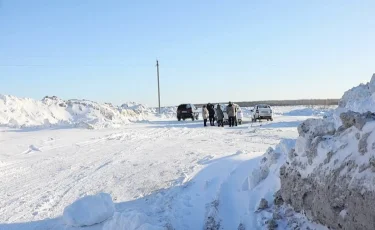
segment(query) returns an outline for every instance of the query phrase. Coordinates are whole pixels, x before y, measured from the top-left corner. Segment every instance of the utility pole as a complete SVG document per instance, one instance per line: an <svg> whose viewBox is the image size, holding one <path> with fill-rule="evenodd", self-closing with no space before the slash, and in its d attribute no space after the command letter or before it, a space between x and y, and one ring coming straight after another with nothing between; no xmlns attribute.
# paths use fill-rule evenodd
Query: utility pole
<svg viewBox="0 0 375 230"><path fill-rule="evenodd" d="M156 61L157 73L158 89L158 102L159 110L159 114L161 113L160 102L160 89L159 74L159 64L157 59Z"/></svg>

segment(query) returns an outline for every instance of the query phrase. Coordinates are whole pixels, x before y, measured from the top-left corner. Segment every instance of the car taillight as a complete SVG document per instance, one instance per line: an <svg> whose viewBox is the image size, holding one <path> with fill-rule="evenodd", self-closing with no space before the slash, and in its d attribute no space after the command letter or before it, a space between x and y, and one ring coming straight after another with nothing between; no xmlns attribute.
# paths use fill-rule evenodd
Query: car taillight
<svg viewBox="0 0 375 230"><path fill-rule="evenodd" d="M188 108L188 113L191 113L192 111L191 107L189 110Z"/></svg>

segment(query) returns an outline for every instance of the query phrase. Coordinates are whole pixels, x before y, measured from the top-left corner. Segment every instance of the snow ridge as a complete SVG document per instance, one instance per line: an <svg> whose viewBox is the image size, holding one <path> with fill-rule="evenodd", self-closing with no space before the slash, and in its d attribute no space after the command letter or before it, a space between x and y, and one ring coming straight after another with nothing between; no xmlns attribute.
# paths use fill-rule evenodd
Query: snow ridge
<svg viewBox="0 0 375 230"><path fill-rule="evenodd" d="M351 89L344 94L333 116L325 119L308 119L298 127L299 136L294 149L288 156L288 162L280 169L282 198L287 203L292 205L295 211L302 212L311 219L316 220L331 228L338 229L375 229L374 215L375 211L371 203L375 196L375 113L375 73L369 83L360 85Z"/></svg>
<svg viewBox="0 0 375 230"><path fill-rule="evenodd" d="M75 99L67 100L63 100L55 96L51 97L47 96L41 100L36 100L29 98L20 98L13 96L0 94L0 126L15 128L39 128L62 127L71 127L92 129L107 128L117 128L135 121L146 120L151 116L156 115L156 109L147 107L147 105L139 104L134 102L126 103L119 107L113 105L109 103L99 103L88 100L79 100ZM160 116L167 117L175 116L175 108L164 108Z"/></svg>

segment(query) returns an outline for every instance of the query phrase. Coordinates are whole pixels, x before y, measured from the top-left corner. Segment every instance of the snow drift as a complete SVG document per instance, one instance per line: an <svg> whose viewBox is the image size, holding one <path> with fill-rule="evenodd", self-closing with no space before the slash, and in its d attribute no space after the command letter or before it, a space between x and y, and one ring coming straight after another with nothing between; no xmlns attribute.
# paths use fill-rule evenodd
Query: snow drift
<svg viewBox="0 0 375 230"><path fill-rule="evenodd" d="M292 205L295 211L305 213L310 220L316 221L334 229L375 229L375 210L373 204L375 197L375 114L371 113L375 110L375 74L369 83L360 85L346 92L342 98L332 118L322 119L308 119L298 127L299 136L294 149L288 155L287 163L280 169L282 199L288 204Z"/></svg>
<svg viewBox="0 0 375 230"><path fill-rule="evenodd" d="M63 214L63 219L65 223L69 226L78 227L91 226L102 222L112 217L115 211L115 207L110 195L105 193L100 193L98 194L84 197L76 201L72 204L66 207Z"/></svg>
<svg viewBox="0 0 375 230"><path fill-rule="evenodd" d="M242 220L242 223L238 229L322 229L320 230L326 229L325 227L311 222L303 215L296 213L290 206L285 205L280 193L280 177L279 173L282 166L286 161L287 157L293 150L296 140L290 139L284 139L274 148L270 147L262 157L257 166L252 169L250 175L247 177L242 186L242 190L248 191L248 199L253 201L250 204L254 213L254 217L255 221ZM247 199L242 197L238 199L240 202Z"/></svg>
<svg viewBox="0 0 375 230"><path fill-rule="evenodd" d="M284 116L311 116L320 117L329 116L332 114L333 110L333 106L329 106L328 108L324 107L314 106L316 107L308 108L300 108L294 109L290 111L286 112L283 113Z"/></svg>
<svg viewBox="0 0 375 230"><path fill-rule="evenodd" d="M336 127L339 127L342 123L341 124L340 114L349 111L353 111L363 113L368 111L375 112L375 74L372 75L371 81L366 84L362 84L349 90L345 92L343 96L339 102L339 106L334 113L333 117Z"/></svg>
<svg viewBox="0 0 375 230"><path fill-rule="evenodd" d="M90 128L116 127L129 123L130 120L138 118L133 114L129 113L125 114L121 113L117 108L110 104L101 104L86 100L63 100L56 97L45 97L40 101L28 98L21 98L5 95L0 95L0 125L17 128L38 127L65 126L71 127Z"/></svg>
<svg viewBox="0 0 375 230"><path fill-rule="evenodd" d="M142 120L146 120L156 115L156 110L145 105L139 104L133 102L124 104L120 108L109 103L99 103L87 100L63 100L55 96L49 97L45 97L41 101L28 98L20 98L13 96L0 94L0 126L16 128L27 128L36 127L40 128L59 127L72 127L92 129L103 128L117 128L132 122ZM173 108L163 108L162 116L172 116L175 111Z"/></svg>

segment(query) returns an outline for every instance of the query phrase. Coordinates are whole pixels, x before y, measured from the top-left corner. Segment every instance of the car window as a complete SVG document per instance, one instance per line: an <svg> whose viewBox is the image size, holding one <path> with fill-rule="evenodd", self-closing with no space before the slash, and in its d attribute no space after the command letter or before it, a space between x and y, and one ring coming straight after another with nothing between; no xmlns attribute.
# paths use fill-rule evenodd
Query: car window
<svg viewBox="0 0 375 230"><path fill-rule="evenodd" d="M190 109L191 107L190 103L189 105L188 103L186 106L186 109Z"/></svg>
<svg viewBox="0 0 375 230"><path fill-rule="evenodd" d="M186 108L186 104L182 104L179 106L178 107L179 110L184 109Z"/></svg>

